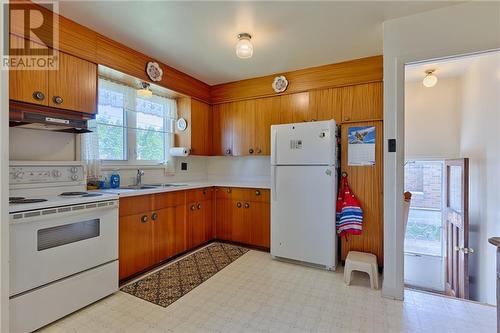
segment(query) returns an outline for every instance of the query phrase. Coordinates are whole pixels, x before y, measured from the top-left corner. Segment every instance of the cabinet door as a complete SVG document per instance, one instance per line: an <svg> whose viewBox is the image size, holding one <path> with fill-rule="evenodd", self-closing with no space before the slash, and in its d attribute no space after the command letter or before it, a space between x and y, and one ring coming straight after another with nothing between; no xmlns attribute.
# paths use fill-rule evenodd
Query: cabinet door
<svg viewBox="0 0 500 333"><path fill-rule="evenodd" d="M231 240L232 236L232 200L217 197L215 203L215 225L216 233L215 238L223 240ZM224 189L220 189L221 191Z"/></svg>
<svg viewBox="0 0 500 333"><path fill-rule="evenodd" d="M48 100L49 106L80 112L92 114L96 113L97 79L97 65L93 63L59 52L59 68L55 71L49 71L49 93ZM58 97L62 98L58 101L54 100Z"/></svg>
<svg viewBox="0 0 500 333"><path fill-rule="evenodd" d="M202 206L203 215L205 231L204 242L206 242L214 238L213 225L213 205L212 200L206 200L201 202Z"/></svg>
<svg viewBox="0 0 500 333"><path fill-rule="evenodd" d="M49 98L48 85L48 70L11 70L9 73L9 98L13 100L47 106ZM24 48L21 44L26 40L12 35L10 35L10 39L11 47L16 48ZM29 43L34 46L33 42Z"/></svg>
<svg viewBox="0 0 500 333"><path fill-rule="evenodd" d="M248 208L245 206L250 204L245 202L236 200L232 200L231 218L232 224L231 228L232 230L232 235L231 240L237 242L249 244L251 240L250 233L250 225L247 217L248 215Z"/></svg>
<svg viewBox="0 0 500 333"><path fill-rule="evenodd" d="M212 115L208 104L192 99L191 102L191 154L205 156L211 155L212 141Z"/></svg>
<svg viewBox="0 0 500 333"><path fill-rule="evenodd" d="M280 96L265 98L260 98L255 100L255 140L254 147L255 151L254 154L259 155L270 155L270 137L271 125L278 124L280 123Z"/></svg>
<svg viewBox="0 0 500 333"><path fill-rule="evenodd" d="M342 122L341 115L342 111L341 88L331 88L329 89L324 89L311 91L310 94L309 106L311 111L316 114L317 120L329 120L334 119L338 123Z"/></svg>
<svg viewBox="0 0 500 333"><path fill-rule="evenodd" d="M224 103L212 106L213 122L213 155L220 156L231 155L232 153L233 114L231 111L231 103Z"/></svg>
<svg viewBox="0 0 500 333"><path fill-rule="evenodd" d="M263 202L249 202L249 206L250 206L247 210L245 218L247 219L247 222L250 226L250 243L253 245L263 247L270 248L270 204Z"/></svg>
<svg viewBox="0 0 500 333"><path fill-rule="evenodd" d="M156 263L166 260L175 254L176 228L176 207L169 207L152 213L151 216L152 223L154 227L154 235L155 257Z"/></svg>
<svg viewBox="0 0 500 333"><path fill-rule="evenodd" d="M383 111L382 98L383 100L382 91L383 86L381 81L373 83L350 86L342 88L342 122L353 121L376 120L381 120Z"/></svg>
<svg viewBox="0 0 500 333"><path fill-rule="evenodd" d="M314 111L309 109L309 92L304 92L302 93L298 93L287 95L282 95L280 102L280 123L284 124L291 123L304 122L311 121L316 119L316 115Z"/></svg>
<svg viewBox="0 0 500 333"><path fill-rule="evenodd" d="M121 216L119 222L119 278L123 279L141 271L155 264L155 251L153 237L153 224L150 217L152 212L145 212L147 213L125 216Z"/></svg>
<svg viewBox="0 0 500 333"><path fill-rule="evenodd" d="M255 131L255 100L248 100L246 101L242 101L231 103L231 112L234 112L232 137L233 147L233 156L238 156L253 155L255 152L255 147L253 147Z"/></svg>
<svg viewBox="0 0 500 333"><path fill-rule="evenodd" d="M203 208L203 204L200 202L194 202L187 205L188 211L187 209L188 233L188 248L193 248L203 243L205 238L205 221L202 208Z"/></svg>
<svg viewBox="0 0 500 333"><path fill-rule="evenodd" d="M186 212L187 212L185 204L175 206L176 212L176 220L174 228L174 240L175 244L174 251L174 256L185 251L188 249L187 238L187 233L188 233L187 229Z"/></svg>

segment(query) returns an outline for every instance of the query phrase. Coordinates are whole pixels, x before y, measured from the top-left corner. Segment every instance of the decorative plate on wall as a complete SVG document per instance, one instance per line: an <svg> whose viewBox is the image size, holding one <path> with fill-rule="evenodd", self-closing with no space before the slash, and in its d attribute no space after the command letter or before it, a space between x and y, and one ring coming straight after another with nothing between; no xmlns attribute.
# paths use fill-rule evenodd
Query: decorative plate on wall
<svg viewBox="0 0 500 333"><path fill-rule="evenodd" d="M187 128L187 123L186 119L182 118L179 118L176 123L177 129L180 131L185 131Z"/></svg>
<svg viewBox="0 0 500 333"><path fill-rule="evenodd" d="M272 86L274 90L276 93L280 93L284 92L287 88L288 86L288 82L285 76L276 76L272 84Z"/></svg>
<svg viewBox="0 0 500 333"><path fill-rule="evenodd" d="M149 78L153 81L157 82L162 80L163 72L161 68L157 62L153 62L151 61L147 63L146 68L146 72Z"/></svg>

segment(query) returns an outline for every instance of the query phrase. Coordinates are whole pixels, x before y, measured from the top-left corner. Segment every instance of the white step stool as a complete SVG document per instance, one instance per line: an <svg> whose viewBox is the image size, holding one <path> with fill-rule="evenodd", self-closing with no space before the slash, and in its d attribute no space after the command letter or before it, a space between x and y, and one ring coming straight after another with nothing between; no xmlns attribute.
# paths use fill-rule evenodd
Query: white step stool
<svg viewBox="0 0 500 333"><path fill-rule="evenodd" d="M371 288L378 289L378 271L377 258L374 254L355 251L350 251L347 256L345 261L344 276L344 280L347 285L350 285L351 281L351 275L352 271L359 271L367 273L370 277Z"/></svg>

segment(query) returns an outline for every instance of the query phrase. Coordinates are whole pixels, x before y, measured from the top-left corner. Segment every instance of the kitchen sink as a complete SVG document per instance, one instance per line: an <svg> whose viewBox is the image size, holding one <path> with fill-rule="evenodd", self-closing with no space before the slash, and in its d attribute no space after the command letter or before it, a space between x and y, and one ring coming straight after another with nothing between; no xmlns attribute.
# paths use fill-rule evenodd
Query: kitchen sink
<svg viewBox="0 0 500 333"><path fill-rule="evenodd" d="M188 184L181 184L168 183L164 184L151 184L135 185L131 185L124 188L125 189L137 190L146 189L152 189L166 187L177 187L188 186Z"/></svg>

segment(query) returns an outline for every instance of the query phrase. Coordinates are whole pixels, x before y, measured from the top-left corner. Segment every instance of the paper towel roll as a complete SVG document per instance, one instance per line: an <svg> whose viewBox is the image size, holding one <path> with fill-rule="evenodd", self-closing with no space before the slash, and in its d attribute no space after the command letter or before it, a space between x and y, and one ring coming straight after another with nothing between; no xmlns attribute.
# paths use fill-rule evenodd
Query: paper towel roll
<svg viewBox="0 0 500 333"><path fill-rule="evenodd" d="M189 154L189 149L185 147L174 147L169 149L171 150L169 151L171 156L188 156Z"/></svg>

